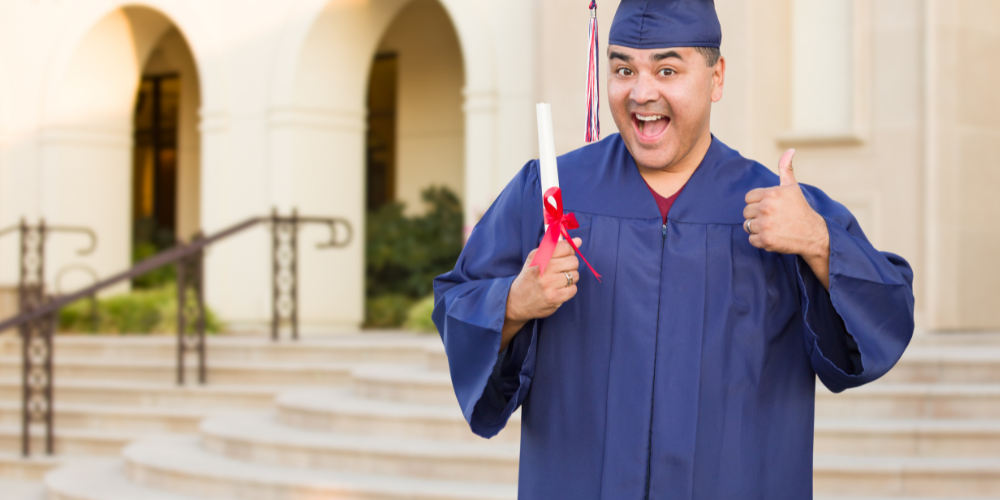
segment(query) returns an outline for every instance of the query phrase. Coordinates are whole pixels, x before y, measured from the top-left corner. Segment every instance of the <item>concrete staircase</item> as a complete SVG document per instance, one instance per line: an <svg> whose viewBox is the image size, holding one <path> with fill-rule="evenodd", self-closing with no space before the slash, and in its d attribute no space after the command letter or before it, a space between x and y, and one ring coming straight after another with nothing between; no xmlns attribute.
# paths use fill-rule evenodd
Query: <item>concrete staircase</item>
<svg viewBox="0 0 1000 500"><path fill-rule="evenodd" d="M277 394L290 388L346 386L353 368L369 363L425 364L427 346L440 342L435 337L391 334L356 335L274 344L264 338L212 337L208 343L208 385L179 387L175 384L176 340L172 337L58 337L55 350L56 458L20 459L20 346L15 336L0 337L0 498L14 500L44 498L40 491L42 477L58 466L104 456L117 460L125 446L136 439L167 433L197 434L201 420L234 412L272 409ZM41 431L34 438L33 450L43 450ZM197 380L193 368L188 372L188 381Z"/></svg>
<svg viewBox="0 0 1000 500"><path fill-rule="evenodd" d="M842 498L1000 498L1000 334L936 334L917 336L897 366L881 380L834 396L820 386L817 391L814 472L814 489L819 499L838 495Z"/></svg>
<svg viewBox="0 0 1000 500"><path fill-rule="evenodd" d="M129 441L117 456L72 460L44 476L49 500L285 500L344 499L385 500L420 499L516 499L519 415L492 441L471 435L455 402L439 340L431 338L361 336L327 341L275 346L217 342L211 346L210 364L231 379L203 388L177 389L168 382L143 382L138 373L94 359L120 359L128 351L135 361L160 370L153 360L172 359L173 352L140 355L137 347L111 342L86 354L61 345L59 365L75 351L91 362L69 363L63 370L92 374L93 379L61 380L59 402L60 443L67 456L107 454ZM814 476L816 498L826 500L951 499L1000 498L1000 335L920 336L891 374L874 384L834 396L818 386ZM0 465L2 477L36 478L54 464L50 461ZM17 484L29 489L13 500L46 498L29 483ZM252 372L279 374L288 385L260 386L269 377ZM135 377L126 383L94 375L132 373ZM0 401L14 401L5 392Z"/></svg>

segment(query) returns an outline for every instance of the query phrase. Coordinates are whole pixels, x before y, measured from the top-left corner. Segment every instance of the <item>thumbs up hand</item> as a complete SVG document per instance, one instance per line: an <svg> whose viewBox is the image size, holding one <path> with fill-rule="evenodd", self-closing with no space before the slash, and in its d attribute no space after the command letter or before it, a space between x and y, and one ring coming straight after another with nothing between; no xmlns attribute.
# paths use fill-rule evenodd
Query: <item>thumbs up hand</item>
<svg viewBox="0 0 1000 500"><path fill-rule="evenodd" d="M745 219L744 230L750 234L749 241L753 246L772 252L799 255L807 262L824 285L828 287L829 247L829 235L825 219L812 209L805 198L794 176L792 161L796 150L790 148L780 158L778 167L780 180L780 186L754 189L747 194L745 200L747 205L743 213Z"/></svg>

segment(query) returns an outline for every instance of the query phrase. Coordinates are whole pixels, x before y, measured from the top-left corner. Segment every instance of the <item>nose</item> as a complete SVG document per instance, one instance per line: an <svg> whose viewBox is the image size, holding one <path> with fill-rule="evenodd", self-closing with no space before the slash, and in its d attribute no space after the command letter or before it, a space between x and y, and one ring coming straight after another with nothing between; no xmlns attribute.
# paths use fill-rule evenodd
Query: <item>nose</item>
<svg viewBox="0 0 1000 500"><path fill-rule="evenodd" d="M659 93L656 88L653 76L649 75L641 74L635 79L635 83L630 94L630 99L637 104L641 105L659 100Z"/></svg>

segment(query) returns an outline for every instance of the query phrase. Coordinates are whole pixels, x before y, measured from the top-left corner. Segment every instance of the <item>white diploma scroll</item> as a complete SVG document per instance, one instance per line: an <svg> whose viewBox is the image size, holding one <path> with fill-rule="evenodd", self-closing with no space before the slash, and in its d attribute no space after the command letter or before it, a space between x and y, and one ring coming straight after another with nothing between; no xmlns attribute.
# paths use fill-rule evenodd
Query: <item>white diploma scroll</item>
<svg viewBox="0 0 1000 500"><path fill-rule="evenodd" d="M559 187L558 171L554 143L550 103L538 103L536 106L538 129L541 190L543 195L549 189L553 187ZM542 202L556 205L551 197Z"/></svg>

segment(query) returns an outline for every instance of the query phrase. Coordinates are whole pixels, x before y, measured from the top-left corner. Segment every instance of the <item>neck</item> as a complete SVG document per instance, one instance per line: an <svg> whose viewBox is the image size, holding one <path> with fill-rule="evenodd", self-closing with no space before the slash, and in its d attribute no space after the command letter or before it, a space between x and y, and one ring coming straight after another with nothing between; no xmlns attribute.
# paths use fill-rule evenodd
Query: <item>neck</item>
<svg viewBox="0 0 1000 500"><path fill-rule="evenodd" d="M666 197L672 196L684 186L699 166L707 153L712 140L710 131L706 130L698 139L690 150L679 160L662 168L650 168L637 164L639 172L647 183L660 195Z"/></svg>

